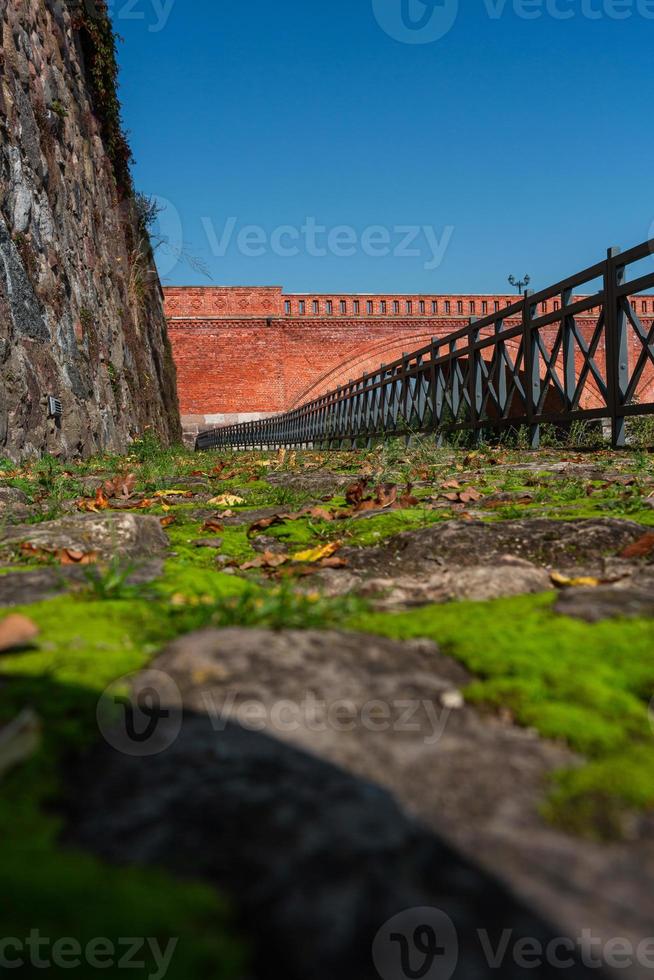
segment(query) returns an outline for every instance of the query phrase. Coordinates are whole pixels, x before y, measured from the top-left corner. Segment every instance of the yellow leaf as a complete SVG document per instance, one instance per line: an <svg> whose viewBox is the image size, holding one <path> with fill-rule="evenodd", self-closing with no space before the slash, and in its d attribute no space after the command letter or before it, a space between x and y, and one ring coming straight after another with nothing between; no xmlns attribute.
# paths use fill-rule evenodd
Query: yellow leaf
<svg viewBox="0 0 654 980"><path fill-rule="evenodd" d="M157 498L162 498L176 496L186 496L184 497L192 496L192 491L184 490L160 490L155 492L154 496Z"/></svg>
<svg viewBox="0 0 654 980"><path fill-rule="evenodd" d="M230 507L237 505L244 504L245 500L241 497L229 494L224 494L219 496L215 497L208 501L208 504L217 506Z"/></svg>
<svg viewBox="0 0 654 980"><path fill-rule="evenodd" d="M313 563L332 556L342 545L342 541L335 541L321 547L301 552L294 555L292 559L295 562L306 562Z"/></svg>
<svg viewBox="0 0 654 980"><path fill-rule="evenodd" d="M598 587L602 581L594 577L570 577L557 572L552 572L550 577L553 583L560 587Z"/></svg>

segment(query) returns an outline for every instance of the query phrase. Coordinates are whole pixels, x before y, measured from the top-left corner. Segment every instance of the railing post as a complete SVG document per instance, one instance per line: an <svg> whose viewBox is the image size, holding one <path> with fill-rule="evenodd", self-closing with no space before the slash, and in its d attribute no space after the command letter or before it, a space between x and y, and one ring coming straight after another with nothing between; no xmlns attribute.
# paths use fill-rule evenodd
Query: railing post
<svg viewBox="0 0 654 980"><path fill-rule="evenodd" d="M564 314L561 325L562 333L563 359L564 391L565 400L564 411L569 413L573 408L573 402L576 389L576 375L574 334L573 330L574 318ZM565 289L561 295L561 307L563 311L572 301L572 289Z"/></svg>
<svg viewBox="0 0 654 980"><path fill-rule="evenodd" d="M409 352L403 352L402 357L401 380L401 391L400 404L398 412L398 416L401 414L404 421L405 443L408 447L410 444L410 435L409 418L410 412L408 411L409 397L409 381L407 376L409 360Z"/></svg>
<svg viewBox="0 0 654 980"><path fill-rule="evenodd" d="M540 446L540 425L534 421L536 408L540 398L540 373L538 347L532 324L533 314L533 305L531 301L533 290L525 290L523 302L523 338L526 380L525 388L527 401L526 409L530 446L533 450Z"/></svg>
<svg viewBox="0 0 654 980"><path fill-rule="evenodd" d="M617 295L617 287L623 283L625 278L625 267L619 265L618 258L621 252L617 246L608 250L604 278L605 349L607 373L608 405L611 419L612 437L612 446L617 449L626 446L625 417L622 411L628 383L628 352L626 316Z"/></svg>
<svg viewBox="0 0 654 980"><path fill-rule="evenodd" d="M480 364L480 353L474 347L479 339L479 329L474 326L478 321L478 317L471 317L469 323L468 341L469 351L469 387L470 409L470 420L475 442L479 442L481 438L481 429L479 425L483 400L482 375Z"/></svg>

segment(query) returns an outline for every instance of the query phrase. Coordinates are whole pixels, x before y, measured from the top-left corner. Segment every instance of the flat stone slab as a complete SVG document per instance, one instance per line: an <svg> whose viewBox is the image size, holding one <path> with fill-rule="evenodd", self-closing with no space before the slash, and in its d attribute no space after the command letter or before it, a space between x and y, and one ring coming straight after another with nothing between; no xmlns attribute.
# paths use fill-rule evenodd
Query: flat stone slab
<svg viewBox="0 0 654 980"><path fill-rule="evenodd" d="M108 514L80 514L34 525L17 525L0 531L0 553L22 543L27 543L38 549L49 551L68 549L85 553L96 552L99 558L107 560L115 555L127 558L148 558L163 554L168 546L168 540L157 517L120 512Z"/></svg>
<svg viewBox="0 0 654 980"><path fill-rule="evenodd" d="M595 520L561 521L534 518L493 523L477 521L447 521L427 528L401 533L373 548L344 548L338 553L348 561L348 569L319 571L306 582L305 589L320 585L327 594L338 595L354 591L375 599L376 607L390 609L435 602L466 599L479 601L506 596L543 592L553 588L550 572L604 576L628 574L633 566L617 557L626 546L639 539L648 529L634 522L604 518Z"/></svg>
<svg viewBox="0 0 654 980"><path fill-rule="evenodd" d="M634 567L632 574L612 584L602 585L596 588L574 587L562 591L555 605L555 612L592 623L614 618L654 618L654 567L646 565Z"/></svg>
<svg viewBox="0 0 654 980"><path fill-rule="evenodd" d="M59 596L88 582L85 573L89 567L63 566L61 567L46 567L22 572L11 572L0 576L0 607L8 607L45 601ZM163 563L159 558L145 562L133 570L125 581L130 585L146 584L158 578L163 573Z"/></svg>
<svg viewBox="0 0 654 980"><path fill-rule="evenodd" d="M270 473L265 478L272 486L289 488L295 490L303 490L319 496L336 493L339 489L345 489L358 480L357 474L349 474L335 473L328 470L306 470L297 472L291 472L281 471Z"/></svg>
<svg viewBox="0 0 654 980"><path fill-rule="evenodd" d="M23 520L29 515L30 509L27 496L24 492L17 488L0 486L0 518L3 522L8 520L12 522L16 521Z"/></svg>
<svg viewBox="0 0 654 980"><path fill-rule="evenodd" d="M435 976L486 979L499 975L485 960L478 931L488 929L495 947L505 928L547 943L554 932L475 858L465 857L443 839L437 828L461 824L478 839L477 852L485 851L495 823L506 823L525 848L536 823L543 777L550 768L571 761L568 753L516 728L484 720L469 708L445 709L468 675L428 642L405 643L345 633L231 629L202 631L179 639L135 682L134 699L164 676L166 691L174 681L180 693L155 735L156 754L143 755L144 743L130 749L121 726L86 760L71 774L68 839L114 861L163 865L178 873L215 882L234 896L248 934L255 937L254 976L296 980L371 980L403 978L397 945L389 936L402 926L410 939L418 922L385 924L408 909L438 908L443 957ZM524 881L550 874L521 854ZM524 970L508 955L500 976L514 980L524 977ZM551 965L530 974L553 980L561 971ZM602 975L578 965L574 978ZM556 877L555 909L560 912L561 881Z"/></svg>
<svg viewBox="0 0 654 980"><path fill-rule="evenodd" d="M451 565L460 568L492 564L508 555L545 567L551 567L562 571L601 565L603 557L615 556L628 545L642 537L649 529L631 521L605 518L586 520L561 521L533 518L493 523L477 521L447 521L424 529L401 533L375 548L347 551L353 569L387 571L394 566L403 572L421 573L431 565Z"/></svg>

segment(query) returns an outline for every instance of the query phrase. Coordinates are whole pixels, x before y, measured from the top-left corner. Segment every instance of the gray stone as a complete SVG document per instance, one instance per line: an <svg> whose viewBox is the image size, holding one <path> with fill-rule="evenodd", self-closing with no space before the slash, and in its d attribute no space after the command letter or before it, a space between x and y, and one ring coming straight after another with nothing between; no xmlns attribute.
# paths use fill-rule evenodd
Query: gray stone
<svg viewBox="0 0 654 980"><path fill-rule="evenodd" d="M359 587L360 594L374 599L375 607L381 609L406 608L414 605L459 600L481 601L523 594L541 593L553 589L549 572L529 562L507 555L499 558L495 564L458 568L450 566L435 571L424 579L406 576L365 580ZM332 572L333 582L337 582L337 573Z"/></svg>
<svg viewBox="0 0 654 980"><path fill-rule="evenodd" d="M567 758L562 749L542 744L525 732L481 720L468 707L449 712L439 741L426 744L434 729L418 711L413 730L400 731L397 713L391 728L359 723L340 732L326 707L293 731L281 731L274 721L276 706L314 699L354 703L359 712L373 700L424 698L433 706L466 675L428 643L405 644L349 634L231 629L193 634L174 643L135 684L134 697L158 684L156 671L164 671L181 687L184 716L176 709L158 724L157 745L170 747L144 758L103 746L71 773L68 840L113 861L165 865L174 872L215 882L234 896L248 934L254 939L254 976L298 980L380 980L370 954L375 935L388 920L406 909L436 907L452 918L458 937L457 978L487 980L497 975L482 955L478 929L488 929L497 941L505 928L547 943L550 930L489 873L451 848L439 835L418 822L369 777L396 791L397 798L415 811L419 804L433 822L450 817L478 829L504 815L507 794L522 817L533 823L544 771ZM267 721L255 732L225 718L206 719L206 710L233 692L237 704L259 698ZM509 956L502 967L502 979L518 980L524 972ZM547 966L532 975L553 980L561 972ZM119 748L126 734L117 728L110 739ZM576 967L574 977L586 977L583 966ZM402 977L399 966L388 977ZM525 878L534 871L525 861Z"/></svg>
<svg viewBox="0 0 654 980"><path fill-rule="evenodd" d="M43 341L50 339L50 333L46 320L44 308L36 295L1 213L0 214L0 286L4 291L7 298L15 336L28 338L32 340Z"/></svg>
<svg viewBox="0 0 654 980"><path fill-rule="evenodd" d="M87 122L94 117L92 82L72 21L74 13L65 3L3 3L0 32L0 65L4 67L0 92L0 343L0 449L16 461L46 452L65 458L104 450L125 451L131 440L148 428L165 444L181 438L174 373L159 282L154 267L144 269L145 294L138 298L129 283L130 254L140 248L135 207L128 195L121 204L101 133ZM63 415L59 425L48 415L46 395L55 395L62 401ZM63 121L52 108L55 98L68 113ZM53 30L53 10L64 25ZM112 362L118 376L111 378L105 366Z"/></svg>
<svg viewBox="0 0 654 980"><path fill-rule="evenodd" d="M0 486L0 511L14 507L17 505L25 505L29 502L25 493L19 489L12 487Z"/></svg>
<svg viewBox="0 0 654 980"><path fill-rule="evenodd" d="M212 511L213 515L220 517L225 526L234 527L249 525L253 524L258 521L285 514L290 512L290 508L282 506L272 506L270 507L264 507L248 511L242 511L230 517L221 518L220 512Z"/></svg>
<svg viewBox="0 0 654 980"><path fill-rule="evenodd" d="M609 519L566 521L525 519L503 522L448 521L423 529L401 533L373 548L344 548L338 553L349 562L347 571L320 570L303 584L305 590L319 586L331 596L355 591L373 598L377 607L387 609L460 599L480 600L547 591L553 587L549 572L597 575L624 575L628 565L616 556L629 544L638 539L647 529L633 522Z"/></svg>
<svg viewBox="0 0 654 980"><path fill-rule="evenodd" d="M65 517L59 520L33 525L21 525L4 529L0 534L0 551L6 551L24 542L45 550L70 549L87 553L96 552L101 559L109 559L114 556L145 559L165 553L169 542L157 517L122 513L111 514L88 514Z"/></svg>
<svg viewBox="0 0 654 980"><path fill-rule="evenodd" d="M269 473L265 479L273 486L284 487L292 490L309 492L318 496L331 495L350 486L357 478L355 474L345 474L337 473L327 470L279 471Z"/></svg>
<svg viewBox="0 0 654 980"><path fill-rule="evenodd" d="M92 567L63 566L61 567L46 567L28 571L12 572L0 576L0 607L8 607L46 601L57 597L71 590L88 584L88 575L92 573ZM155 559L137 565L125 580L127 585L140 585L153 581L162 574L163 564L161 560Z"/></svg>
<svg viewBox="0 0 654 980"><path fill-rule="evenodd" d="M608 585L596 588L573 588L562 591L555 606L556 612L591 623L614 618L654 618L654 589L647 590L636 586L618 587Z"/></svg>

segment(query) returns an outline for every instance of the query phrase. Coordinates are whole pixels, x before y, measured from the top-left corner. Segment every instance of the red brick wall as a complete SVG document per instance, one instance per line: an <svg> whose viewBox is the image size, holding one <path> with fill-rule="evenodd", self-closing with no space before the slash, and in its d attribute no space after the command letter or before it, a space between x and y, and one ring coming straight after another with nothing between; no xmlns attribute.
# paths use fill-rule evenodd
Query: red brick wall
<svg viewBox="0 0 654 980"><path fill-rule="evenodd" d="M396 359L428 343L433 336L443 336L466 324L471 316L481 316L516 302L517 296L342 296L284 295L281 287L261 288L242 287L178 288L165 289L170 337L177 366L181 410L186 430L283 411ZM640 316L654 316L654 297L636 300ZM553 300L546 308L539 307L539 312L553 312ZM586 334L592 323L578 321Z"/></svg>

